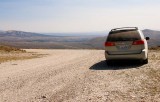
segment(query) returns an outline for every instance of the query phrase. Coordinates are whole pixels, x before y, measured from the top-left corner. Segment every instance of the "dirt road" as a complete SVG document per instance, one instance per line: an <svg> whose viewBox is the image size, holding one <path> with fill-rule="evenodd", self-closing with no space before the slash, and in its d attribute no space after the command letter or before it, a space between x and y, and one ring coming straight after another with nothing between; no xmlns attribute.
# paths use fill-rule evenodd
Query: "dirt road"
<svg viewBox="0 0 160 102"><path fill-rule="evenodd" d="M127 62L123 62L110 66L105 65L104 51L100 50L27 50L44 54L48 54L44 57L19 61L13 61L0 64L0 102L60 102L64 101L71 102L117 102L153 101L159 101L160 99L159 83L157 83L158 79L152 82L154 76L149 75L155 75L154 71L157 73L157 70L160 69L160 57L159 53L152 51L149 53L150 57L149 64L143 65L137 63ZM151 84L156 84L156 86Z"/></svg>

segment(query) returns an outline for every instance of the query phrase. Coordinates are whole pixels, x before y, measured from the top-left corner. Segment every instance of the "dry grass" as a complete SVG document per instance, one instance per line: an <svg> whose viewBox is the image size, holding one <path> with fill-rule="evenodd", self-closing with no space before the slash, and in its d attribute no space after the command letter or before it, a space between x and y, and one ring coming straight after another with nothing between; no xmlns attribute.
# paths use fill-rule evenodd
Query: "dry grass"
<svg viewBox="0 0 160 102"><path fill-rule="evenodd" d="M156 47L152 47L148 49L150 50L160 50L160 46Z"/></svg>
<svg viewBox="0 0 160 102"><path fill-rule="evenodd" d="M0 45L0 51L3 52L26 52L26 51L21 49L9 46Z"/></svg>
<svg viewBox="0 0 160 102"><path fill-rule="evenodd" d="M17 60L22 60L36 58L38 58L43 55L39 54L35 54L29 53L25 52L27 53L17 53L3 54L5 53L1 54L0 55L0 63L8 61Z"/></svg>
<svg viewBox="0 0 160 102"><path fill-rule="evenodd" d="M43 56L43 54L31 53L26 52L26 51L21 49L8 46L4 46L0 45L0 63L8 61L16 60L20 60L29 59L41 57Z"/></svg>

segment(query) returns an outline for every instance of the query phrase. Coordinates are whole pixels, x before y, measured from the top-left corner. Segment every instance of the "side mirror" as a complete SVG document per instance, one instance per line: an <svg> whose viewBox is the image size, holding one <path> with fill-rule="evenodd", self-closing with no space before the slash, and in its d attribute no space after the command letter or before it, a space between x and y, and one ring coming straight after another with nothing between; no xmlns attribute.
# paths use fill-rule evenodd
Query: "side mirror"
<svg viewBox="0 0 160 102"><path fill-rule="evenodd" d="M147 37L146 36L146 40L149 40L151 38Z"/></svg>

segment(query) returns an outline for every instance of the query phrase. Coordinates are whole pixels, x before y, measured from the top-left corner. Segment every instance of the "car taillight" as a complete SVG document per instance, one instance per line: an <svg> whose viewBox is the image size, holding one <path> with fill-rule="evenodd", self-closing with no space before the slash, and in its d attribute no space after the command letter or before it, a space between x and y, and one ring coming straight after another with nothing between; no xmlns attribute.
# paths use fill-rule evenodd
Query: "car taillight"
<svg viewBox="0 0 160 102"><path fill-rule="evenodd" d="M105 42L105 46L115 46L115 43L113 42Z"/></svg>
<svg viewBox="0 0 160 102"><path fill-rule="evenodd" d="M134 45L140 45L144 44L144 40L136 40L138 41L134 41L133 44Z"/></svg>

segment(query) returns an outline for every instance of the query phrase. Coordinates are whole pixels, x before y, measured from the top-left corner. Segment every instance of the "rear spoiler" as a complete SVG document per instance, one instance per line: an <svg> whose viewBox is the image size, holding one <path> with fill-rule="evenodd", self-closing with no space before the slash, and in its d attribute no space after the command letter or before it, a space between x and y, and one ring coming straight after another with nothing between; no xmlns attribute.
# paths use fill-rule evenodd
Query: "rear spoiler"
<svg viewBox="0 0 160 102"><path fill-rule="evenodd" d="M122 30L138 30L138 27L122 27L120 28L115 28L110 31Z"/></svg>

